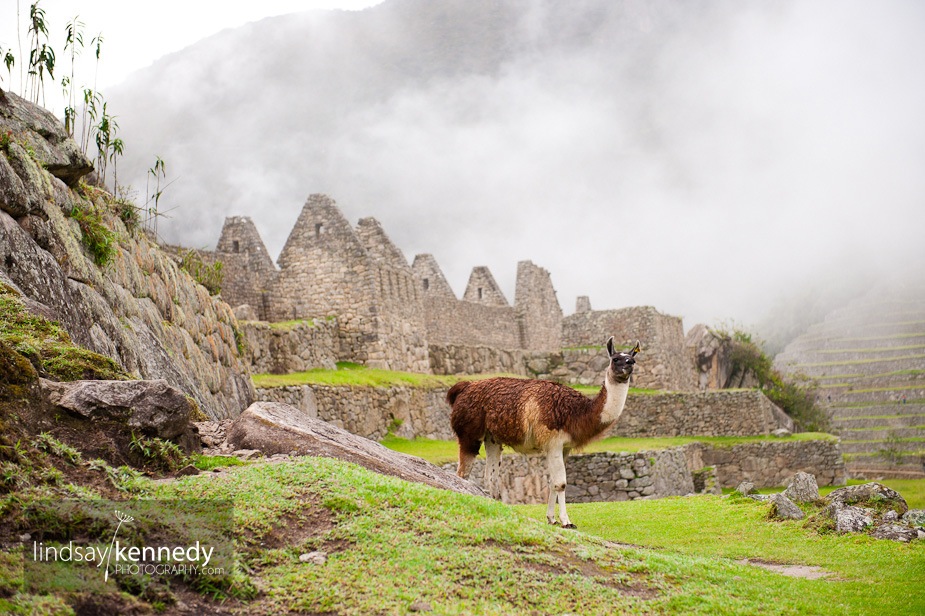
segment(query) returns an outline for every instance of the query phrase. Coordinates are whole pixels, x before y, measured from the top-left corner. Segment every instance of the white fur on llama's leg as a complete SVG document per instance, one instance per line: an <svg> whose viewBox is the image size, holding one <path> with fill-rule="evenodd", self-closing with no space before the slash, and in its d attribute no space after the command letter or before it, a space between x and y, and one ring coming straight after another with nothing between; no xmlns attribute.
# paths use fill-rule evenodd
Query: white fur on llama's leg
<svg viewBox="0 0 925 616"><path fill-rule="evenodd" d="M485 488L494 499L501 499L501 481L500 472L502 445L489 437L485 439L484 443L486 454L486 461L484 478L485 482Z"/></svg>
<svg viewBox="0 0 925 616"><path fill-rule="evenodd" d="M565 489L567 484L564 457L562 447L552 447L547 453L547 464L550 480L550 493L555 493L559 506L559 521L563 527L570 527L571 523L568 517L566 509Z"/></svg>

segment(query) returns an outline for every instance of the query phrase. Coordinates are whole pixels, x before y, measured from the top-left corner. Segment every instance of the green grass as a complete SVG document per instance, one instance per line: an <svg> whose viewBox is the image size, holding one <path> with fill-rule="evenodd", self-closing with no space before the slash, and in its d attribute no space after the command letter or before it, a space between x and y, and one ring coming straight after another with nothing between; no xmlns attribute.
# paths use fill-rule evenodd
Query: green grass
<svg viewBox="0 0 925 616"><path fill-rule="evenodd" d="M249 463L238 458L230 456L212 456L199 454L192 457L192 464L198 469L202 471L211 471L217 468L247 465Z"/></svg>
<svg viewBox="0 0 925 616"><path fill-rule="evenodd" d="M345 462L320 458L302 458L284 463L256 463L229 469L226 473L185 477L169 482L140 481L141 499L172 501L199 499L234 503L232 533L239 564L234 578L222 588L231 596L220 605L231 612L260 615L285 613L406 614L415 601L429 604L434 614L771 614L916 614L925 611L925 596L919 584L925 577L925 542L902 544L862 536L819 535L798 522L774 522L767 520L768 505L749 500L708 496L641 501L569 505L570 515L582 531L569 531L545 524L545 506L512 506L379 475ZM0 552L0 613L30 613L37 604L63 606L62 597L11 593L23 571L21 549ZM829 579L807 580L788 577L735 562L741 558L819 566L833 574ZM325 565L301 563L298 555L318 549L329 554ZM612 541L645 547L617 546ZM196 608L219 607L218 602Z"/></svg>
<svg viewBox="0 0 925 616"><path fill-rule="evenodd" d="M768 521L769 505L751 500L702 495L694 497L611 503L576 504L569 507L570 517L580 529L611 541L629 543L721 562L729 562L747 558L776 563L818 566L834 574L828 579L808 580L776 576L763 581L753 590L767 598L767 607L793 614L925 614L925 595L919 583L925 576L925 541L906 544L876 540L864 535L821 535L804 527L803 521ZM545 506L521 506L530 517L544 516ZM727 591L733 601L743 596L734 583ZM717 613L736 614L737 609L729 605ZM776 596L787 594L783 604Z"/></svg>
<svg viewBox="0 0 925 616"><path fill-rule="evenodd" d="M123 380L130 377L110 358L75 345L69 335L59 324L28 312L18 294L14 289L0 283L0 341L9 347L19 358L18 364L25 367L21 362L25 361L36 367L42 376L64 381L87 379Z"/></svg>
<svg viewBox="0 0 925 616"><path fill-rule="evenodd" d="M263 388L309 385L319 385L361 387L385 387L402 386L420 388L442 388L449 387L461 380L483 379L498 376L507 376L515 378L526 378L508 374L489 374L472 376L452 375L435 375L370 368L365 366L348 362L338 362L336 370L318 369L282 375L268 374L253 375L254 387Z"/></svg>
<svg viewBox="0 0 925 616"><path fill-rule="evenodd" d="M696 442L701 442L717 447L730 447L745 443L771 441L769 442L835 439L833 435L822 433L799 433L783 438L772 436L733 437L664 437L642 438L611 437L590 443L581 452L588 453L605 451L620 452L633 452L664 449ZM390 435L380 441L384 446L397 451L422 458L435 464L442 464L457 461L457 445L455 440L408 439ZM504 454L520 455L506 448Z"/></svg>

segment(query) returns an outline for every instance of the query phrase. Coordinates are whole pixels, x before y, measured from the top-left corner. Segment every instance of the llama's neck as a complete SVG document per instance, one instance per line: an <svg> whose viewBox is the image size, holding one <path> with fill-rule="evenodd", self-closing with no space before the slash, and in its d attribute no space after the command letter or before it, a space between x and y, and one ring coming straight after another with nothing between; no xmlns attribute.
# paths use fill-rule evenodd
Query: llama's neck
<svg viewBox="0 0 925 616"><path fill-rule="evenodd" d="M619 383L608 376L598 395L593 401L589 401L589 405L585 411L577 415L571 425L570 434L574 446L580 447L598 437L608 429L619 417L624 407L629 387L629 383Z"/></svg>
<svg viewBox="0 0 925 616"><path fill-rule="evenodd" d="M601 392L600 396L604 396L600 420L602 424L610 425L617 421L623 411L629 390L629 382L622 383L612 380L608 374Z"/></svg>

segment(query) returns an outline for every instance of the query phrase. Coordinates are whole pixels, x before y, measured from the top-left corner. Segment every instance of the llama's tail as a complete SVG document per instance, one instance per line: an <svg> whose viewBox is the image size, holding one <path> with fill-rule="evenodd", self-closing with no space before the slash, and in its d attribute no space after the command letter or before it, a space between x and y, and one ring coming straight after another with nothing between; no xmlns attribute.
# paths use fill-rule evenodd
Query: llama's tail
<svg viewBox="0 0 925 616"><path fill-rule="evenodd" d="M446 396L446 400L448 404L452 407L454 404L458 395L464 391L471 383L470 381L460 381L451 387L448 391Z"/></svg>

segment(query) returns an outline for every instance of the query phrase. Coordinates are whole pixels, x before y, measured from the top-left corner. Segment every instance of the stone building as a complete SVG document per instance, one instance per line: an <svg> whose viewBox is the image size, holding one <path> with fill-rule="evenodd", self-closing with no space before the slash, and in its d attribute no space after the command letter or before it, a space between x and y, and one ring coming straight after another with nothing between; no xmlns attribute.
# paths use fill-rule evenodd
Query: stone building
<svg viewBox="0 0 925 616"><path fill-rule="evenodd" d="M526 374L533 371L528 365L536 353L557 354L552 363L560 367L542 378L581 382L600 379L600 359L583 348L602 347L609 335L628 348L639 339L645 354L636 381L639 386L688 391L697 387L690 351L686 348L681 318L664 315L649 307L594 311L587 296L578 298L576 314L564 318L549 272L529 261L518 262L513 306L509 303L491 271L485 266L474 267L462 298L457 298L435 258L428 254L417 254L411 267L375 218L363 218L353 228L331 198L315 194L308 198L289 236L275 267L251 219L244 217L227 218L215 252L203 256L224 261L223 298L234 308L246 304L252 309L235 311L264 321L325 320L336 322L335 346L326 357L390 369L426 372L454 373L476 369Z"/></svg>
<svg viewBox="0 0 925 616"><path fill-rule="evenodd" d="M514 307L509 304L488 267L474 267L464 298L458 300L432 255L418 255L411 267L375 218L363 218L352 228L332 199L323 195L309 196L274 266L252 221L246 217L227 217L215 252L203 256L224 262L223 298L232 306L249 305L252 311L239 311L266 321L336 318L338 325L336 358L377 367L422 372L430 372L429 344L509 349L556 350L560 347L562 313L548 272L528 261L519 263Z"/></svg>
<svg viewBox="0 0 925 616"><path fill-rule="evenodd" d="M652 306L635 307L612 310L590 310L590 302L585 298L579 298L578 305L584 309L563 319L562 336L563 346L572 348L603 345L610 336L614 336L616 345L630 348L636 341L640 341L644 354L647 371L659 388L677 390L692 390L697 388L697 378L694 371L690 351L686 346L682 320L678 317L662 314Z"/></svg>
<svg viewBox="0 0 925 616"><path fill-rule="evenodd" d="M269 293L276 280L277 270L253 222L249 217L233 216L226 218L216 249L217 256L222 261L224 276L222 287L222 297L230 306L250 305L259 320L268 321L271 316L269 310Z"/></svg>

